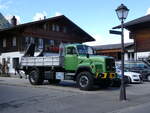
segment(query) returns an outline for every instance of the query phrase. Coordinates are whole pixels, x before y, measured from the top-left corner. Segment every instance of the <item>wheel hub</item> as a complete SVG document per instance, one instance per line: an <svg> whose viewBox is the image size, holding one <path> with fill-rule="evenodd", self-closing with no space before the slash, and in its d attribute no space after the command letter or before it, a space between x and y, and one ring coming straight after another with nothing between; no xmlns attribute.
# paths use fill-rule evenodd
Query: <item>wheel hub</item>
<svg viewBox="0 0 150 113"><path fill-rule="evenodd" d="M81 76L80 81L79 82L81 87L86 87L88 85L89 81L87 76Z"/></svg>

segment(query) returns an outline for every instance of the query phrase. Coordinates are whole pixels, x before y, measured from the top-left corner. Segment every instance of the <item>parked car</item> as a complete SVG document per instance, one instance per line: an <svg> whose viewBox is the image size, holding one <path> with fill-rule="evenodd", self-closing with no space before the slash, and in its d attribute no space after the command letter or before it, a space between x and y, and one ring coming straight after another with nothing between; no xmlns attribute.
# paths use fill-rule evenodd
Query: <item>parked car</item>
<svg viewBox="0 0 150 113"><path fill-rule="evenodd" d="M146 63L142 61L125 61L125 63L124 67L129 71L134 72L142 74L141 75L142 80L146 81L150 81L150 66Z"/></svg>
<svg viewBox="0 0 150 113"><path fill-rule="evenodd" d="M131 72L125 69L124 72L124 78L125 82L132 83L141 83L142 81L140 77L142 75L139 73ZM121 76L121 69L117 68L116 70L117 74Z"/></svg>

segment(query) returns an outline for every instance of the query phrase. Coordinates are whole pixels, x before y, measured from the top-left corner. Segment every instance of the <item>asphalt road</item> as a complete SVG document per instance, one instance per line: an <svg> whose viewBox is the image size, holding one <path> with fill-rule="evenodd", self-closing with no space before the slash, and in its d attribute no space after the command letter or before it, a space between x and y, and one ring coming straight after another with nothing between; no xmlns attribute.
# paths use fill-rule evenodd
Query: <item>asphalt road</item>
<svg viewBox="0 0 150 113"><path fill-rule="evenodd" d="M28 83L28 80L24 79L12 78L1 78L0 76L0 113L142 113L149 113L150 109L150 83L147 82L142 84L133 84L129 85L126 87L127 91L127 101L119 101L119 88L115 88L101 89L97 87L92 91L80 91L77 87L76 89L75 83L71 82L61 82L61 84L57 85L49 85L47 84L39 86L33 86Z"/></svg>

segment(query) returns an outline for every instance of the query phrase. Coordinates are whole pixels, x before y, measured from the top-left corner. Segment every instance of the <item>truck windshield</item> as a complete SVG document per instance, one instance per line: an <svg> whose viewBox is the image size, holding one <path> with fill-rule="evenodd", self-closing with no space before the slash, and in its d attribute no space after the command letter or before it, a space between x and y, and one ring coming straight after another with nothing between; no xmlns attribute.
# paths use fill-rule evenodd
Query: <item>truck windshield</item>
<svg viewBox="0 0 150 113"><path fill-rule="evenodd" d="M83 54L84 55L88 54L92 55L94 51L91 47L84 45L78 45L77 48L79 54Z"/></svg>

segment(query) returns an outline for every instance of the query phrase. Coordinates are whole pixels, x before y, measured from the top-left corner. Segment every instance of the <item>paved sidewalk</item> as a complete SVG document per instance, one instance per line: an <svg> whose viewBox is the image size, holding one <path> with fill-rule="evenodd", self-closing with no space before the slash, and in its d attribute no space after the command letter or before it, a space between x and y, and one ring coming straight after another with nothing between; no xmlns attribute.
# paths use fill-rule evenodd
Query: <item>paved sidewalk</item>
<svg viewBox="0 0 150 113"><path fill-rule="evenodd" d="M77 87L76 89L75 84L71 83L68 85L64 85L64 83L59 84L58 86L54 85L50 85L46 84L47 85L34 86L30 85L28 79L24 79L7 77L0 77L0 88L2 92L0 94L0 109L3 109L2 113L20 113L20 112L24 113L28 112L33 113L37 113L40 109L41 113L93 113L149 113L150 109L150 83L147 82L143 84L132 84L127 87L127 101L119 101L119 89L117 88L113 88L103 89L92 91L80 91ZM18 106L17 108L13 107L17 105ZM4 109L3 107L4 106L8 109ZM34 109L31 108L34 107ZM15 93L18 92L20 93ZM6 99L4 98L7 97ZM19 104L22 103L21 105Z"/></svg>
<svg viewBox="0 0 150 113"><path fill-rule="evenodd" d="M21 79L17 77L0 77L0 83L2 84L15 85L21 85L22 86L29 85L29 83L28 79L23 78Z"/></svg>

